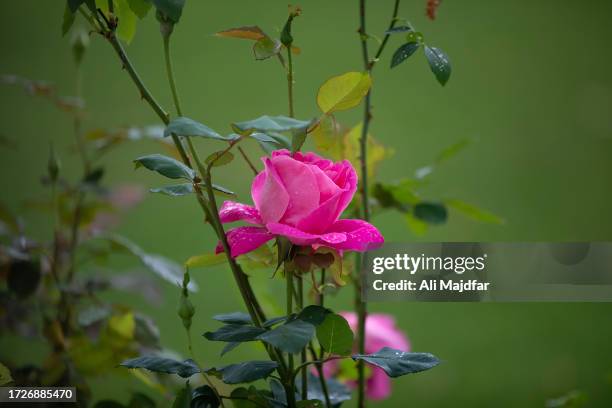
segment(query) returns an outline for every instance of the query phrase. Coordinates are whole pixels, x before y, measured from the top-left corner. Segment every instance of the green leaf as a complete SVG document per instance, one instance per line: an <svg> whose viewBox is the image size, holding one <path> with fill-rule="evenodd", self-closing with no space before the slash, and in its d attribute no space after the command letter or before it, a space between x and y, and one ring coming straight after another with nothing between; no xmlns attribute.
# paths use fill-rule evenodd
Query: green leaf
<svg viewBox="0 0 612 408"><path fill-rule="evenodd" d="M496 224L504 224L505 220L492 213L462 201L454 199L445 200L445 204L450 207L477 221L478 221Z"/></svg>
<svg viewBox="0 0 612 408"><path fill-rule="evenodd" d="M420 168L415 171L415 177L418 179L422 179L428 176L438 167L442 164L450 159L455 156L462 151L474 141L471 139L467 138L461 140L446 147L441 151L439 152L434 161L434 163Z"/></svg>
<svg viewBox="0 0 612 408"><path fill-rule="evenodd" d="M404 25L406 26L400 26L394 27L390 29L385 31L385 34L396 34L400 33L409 32L413 31L412 27L408 26Z"/></svg>
<svg viewBox="0 0 612 408"><path fill-rule="evenodd" d="M151 188L149 192L155 193L159 193L170 196L182 196L191 194L194 192L193 183L184 183L182 184L165 186L156 188Z"/></svg>
<svg viewBox="0 0 612 408"><path fill-rule="evenodd" d="M116 31L118 37L122 40L129 44L132 40L136 31L137 17L130 7L127 0L113 0L114 10L114 14L118 19L118 23ZM107 15L109 14L108 0L96 0L96 6L100 9Z"/></svg>
<svg viewBox="0 0 612 408"><path fill-rule="evenodd" d="M265 342L283 351L290 353L299 353L309 342L315 334L315 328L312 324L305 321L296 319L279 326L258 336L257 339Z"/></svg>
<svg viewBox="0 0 612 408"><path fill-rule="evenodd" d="M221 351L220 356L222 356L231 351L237 347L241 344L243 344L240 342L228 342Z"/></svg>
<svg viewBox="0 0 612 408"><path fill-rule="evenodd" d="M284 132L296 130L305 130L311 125L312 121L305 121L283 116L272 116L264 115L252 120L234 123L232 124L232 128L238 133L242 135L250 135L254 132L260 132L264 133L273 132Z"/></svg>
<svg viewBox="0 0 612 408"><path fill-rule="evenodd" d="M193 183L184 183L182 184L165 186L156 188L149 189L151 193L160 193L165 195L174 197L188 195L194 193ZM234 192L222 186L213 183L213 190L221 195L227 196L232 195L236 195ZM203 183L198 183L203 187L206 185Z"/></svg>
<svg viewBox="0 0 612 408"><path fill-rule="evenodd" d="M268 407L270 406L268 392L257 390L254 386L250 386L248 390L244 387L234 388L230 394L234 408L257 408ZM278 406L273 406L273 408L283 408Z"/></svg>
<svg viewBox="0 0 612 408"><path fill-rule="evenodd" d="M393 55L391 62L391 69L403 62L418 50L420 44L416 42L410 42L405 44L404 44L397 49Z"/></svg>
<svg viewBox="0 0 612 408"><path fill-rule="evenodd" d="M75 16L74 12L71 11L70 6L70 2L68 2L65 8L63 17L62 28L62 36L65 36L68 32L72 26L75 20Z"/></svg>
<svg viewBox="0 0 612 408"><path fill-rule="evenodd" d="M281 48L281 43L277 40L272 39L267 36L258 39L253 46L253 52L256 60L264 60L276 55L280 52Z"/></svg>
<svg viewBox="0 0 612 408"><path fill-rule="evenodd" d="M207 126L192 119L185 117L177 117L168 124L164 131L164 137L168 137L172 134L185 137L201 137L210 139L228 141L235 140L235 137L226 137L219 134L215 131Z"/></svg>
<svg viewBox="0 0 612 408"><path fill-rule="evenodd" d="M212 373L220 373L224 383L229 384L235 384L251 382L268 377L279 365L273 361L247 361L242 363L233 364L217 369L213 369L206 371Z"/></svg>
<svg viewBox="0 0 612 408"><path fill-rule="evenodd" d="M443 51L438 48L434 47L425 46L425 54L429 64L431 70L436 77L439 83L444 86L447 82L451 74L451 65L449 60L447 56Z"/></svg>
<svg viewBox="0 0 612 408"><path fill-rule="evenodd" d="M277 324L287 320L287 316L278 316L280 317L270 318L261 325L265 328L269 328Z"/></svg>
<svg viewBox="0 0 612 408"><path fill-rule="evenodd" d="M90 8L91 10L92 6L95 11L95 5L94 0L68 0L67 3L68 7L72 13L76 13L76 12L81 4L87 4Z"/></svg>
<svg viewBox="0 0 612 408"><path fill-rule="evenodd" d="M13 381L10 371L6 366L1 363L0 364L0 386L6 385L7 384Z"/></svg>
<svg viewBox="0 0 612 408"><path fill-rule="evenodd" d="M293 131L291 142L291 149L292 153L299 151L305 142L307 135L306 129L302 130L299 130Z"/></svg>
<svg viewBox="0 0 612 408"><path fill-rule="evenodd" d="M205 163L214 167L218 167L226 165L230 163L234 159L234 155L229 151L218 151L211 154L206 158Z"/></svg>
<svg viewBox="0 0 612 408"><path fill-rule="evenodd" d="M147 253L134 243L122 236L118 235L114 235L106 238L110 242L117 247L126 250L140 259L144 266L165 280L173 284L176 284L182 281L184 273L183 267L171 260L160 255L152 254ZM192 280L188 286L189 290L195 292L198 288L196 283Z"/></svg>
<svg viewBox="0 0 612 408"><path fill-rule="evenodd" d="M189 268L208 267L223 264L227 262L227 258L225 254L221 253L222 254L205 254L193 256L188 259L185 263L185 266Z"/></svg>
<svg viewBox="0 0 612 408"><path fill-rule="evenodd" d="M347 321L341 315L330 313L326 317L322 324L317 327L317 339L326 352L341 355L347 355L351 353L354 339L353 333Z"/></svg>
<svg viewBox="0 0 612 408"><path fill-rule="evenodd" d="M352 356L353 360L362 360L377 367L382 368L389 377L397 377L408 374L424 371L432 368L436 366L440 363L439 359L429 353L423 353L405 352L387 347L385 347L375 353L364 355L357 354Z"/></svg>
<svg viewBox="0 0 612 408"><path fill-rule="evenodd" d="M212 388L208 385L204 385L195 389L192 394L192 400L190 408L216 408L220 406L220 402L217 396Z"/></svg>
<svg viewBox="0 0 612 408"><path fill-rule="evenodd" d="M155 6L157 10L165 15L172 21L176 23L180 20L185 2L185 0L151 0Z"/></svg>
<svg viewBox="0 0 612 408"><path fill-rule="evenodd" d="M443 204L428 202L422 202L414 206L413 211L415 217L429 224L437 225L445 223L447 221L448 215L446 208Z"/></svg>
<svg viewBox="0 0 612 408"><path fill-rule="evenodd" d="M237 324L248 325L252 324L252 320L250 316L246 313L242 312L233 312L231 313L214 315L211 319L228 324Z"/></svg>
<svg viewBox="0 0 612 408"><path fill-rule="evenodd" d="M313 325L317 326L324 322L327 316L331 311L321 306L315 305L309 305L300 311L296 318L312 324Z"/></svg>
<svg viewBox="0 0 612 408"><path fill-rule="evenodd" d="M258 339L258 336L267 331L265 329L245 324L227 324L212 332L207 332L203 335L207 340L212 341L235 342L243 342L254 341Z"/></svg>
<svg viewBox="0 0 612 408"><path fill-rule="evenodd" d="M137 15L139 19L143 19L148 13L152 5L148 0L128 0L128 3L130 8L133 12L133 13Z"/></svg>
<svg viewBox="0 0 612 408"><path fill-rule="evenodd" d="M184 164L170 157L159 154L154 154L141 157L134 160L135 166L136 169L142 166L152 171L155 171L168 178L177 179L183 178L191 181L195 176L195 172L190 168Z"/></svg>
<svg viewBox="0 0 612 408"><path fill-rule="evenodd" d="M192 404L192 392L191 387L188 380L184 388L180 389L177 393L172 405L172 408L190 408Z"/></svg>
<svg viewBox="0 0 612 408"><path fill-rule="evenodd" d="M196 363L192 360L188 359L182 362L164 357L152 355L148 355L123 361L120 365L127 368L142 368L154 372L170 374L176 374L184 378L188 378L195 374L200 372L200 370Z"/></svg>
<svg viewBox="0 0 612 408"><path fill-rule="evenodd" d="M346 72L348 73L333 77L324 82L320 88L317 95L317 104L322 112L328 114L337 111L346 110L357 106L368 92L371 86L371 78L368 72Z"/></svg>

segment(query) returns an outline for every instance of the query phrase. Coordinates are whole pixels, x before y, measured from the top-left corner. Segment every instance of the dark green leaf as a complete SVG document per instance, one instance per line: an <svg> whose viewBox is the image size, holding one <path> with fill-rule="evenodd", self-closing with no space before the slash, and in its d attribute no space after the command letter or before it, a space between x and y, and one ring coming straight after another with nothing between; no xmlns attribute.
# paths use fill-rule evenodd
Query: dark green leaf
<svg viewBox="0 0 612 408"><path fill-rule="evenodd" d="M436 225L445 223L448 217L447 210L445 206L441 204L428 202L424 202L415 205L413 211L415 217L430 224Z"/></svg>
<svg viewBox="0 0 612 408"><path fill-rule="evenodd" d="M325 319L328 314L331 313L330 310L318 305L309 305L300 311L296 318L307 322L313 325L317 326L324 322Z"/></svg>
<svg viewBox="0 0 612 408"><path fill-rule="evenodd" d="M393 27L393 28L386 31L385 30L385 34L395 34L400 33L413 31L412 27L406 26L396 26L398 27Z"/></svg>
<svg viewBox="0 0 612 408"><path fill-rule="evenodd" d="M185 2L185 0L151 0L155 6L157 10L166 16L172 21L176 23L180 20Z"/></svg>
<svg viewBox="0 0 612 408"><path fill-rule="evenodd" d="M135 166L136 168L143 166L150 170L155 171L164 176L169 178L176 179L185 178L183 179L191 180L196 176L193 170L184 164L170 157L158 154L154 154L152 155L144 156L134 160Z"/></svg>
<svg viewBox="0 0 612 408"><path fill-rule="evenodd" d="M232 124L232 126L236 132L244 135L248 135L254 132L261 132L265 133L272 132L283 132L295 130L305 130L311 125L312 121L305 121L283 116L271 116L265 115L256 119Z"/></svg>
<svg viewBox="0 0 612 408"><path fill-rule="evenodd" d="M266 328L272 327L273 326L277 324L286 320L287 320L287 317L285 316L279 316L281 317L277 317L269 319L263 323L263 327Z"/></svg>
<svg viewBox="0 0 612 408"><path fill-rule="evenodd" d="M129 6L133 13L137 15L139 17L138 18L142 19L146 16L150 9L152 5L148 0L128 0L128 2Z"/></svg>
<svg viewBox="0 0 612 408"><path fill-rule="evenodd" d="M230 163L234 159L234 155L228 151L217 151L208 156L205 161L207 165L211 165L213 167L217 167L225 165Z"/></svg>
<svg viewBox="0 0 612 408"><path fill-rule="evenodd" d="M221 374L223 382L227 384L234 384L251 382L268 377L279 365L273 361L248 361L240 363L228 365L222 368L208 370L214 373L217 372Z"/></svg>
<svg viewBox="0 0 612 408"><path fill-rule="evenodd" d="M228 141L235 140L235 136L226 137L219 134L207 126L189 118L185 117L179 117L172 120L168 125L164 131L164 137L168 137L172 134L179 136L190 137L200 137L218 140Z"/></svg>
<svg viewBox="0 0 612 408"><path fill-rule="evenodd" d="M176 396L172 405L172 408L190 408L192 401L192 393L191 386L187 380L185 387L181 389L177 392Z"/></svg>
<svg viewBox="0 0 612 408"><path fill-rule="evenodd" d="M193 391L192 396L191 408L216 408L220 406L220 402L217 396L212 388L208 385L204 385L197 388Z"/></svg>
<svg viewBox="0 0 612 408"><path fill-rule="evenodd" d="M241 324L228 324L221 327L217 330L213 332L208 332L204 333L204 337L208 340L213 341L236 342L256 341L258 336L265 332L265 329L249 325Z"/></svg>
<svg viewBox="0 0 612 408"><path fill-rule="evenodd" d="M337 314L329 313L325 318L322 324L317 327L317 338L321 346L329 353L341 355L347 355L351 353L354 339L353 333L347 321L341 316Z"/></svg>
<svg viewBox="0 0 612 408"><path fill-rule="evenodd" d="M228 324L248 325L252 324L252 320L250 316L246 313L242 312L231 312L233 313L221 314L213 315L212 319Z"/></svg>
<svg viewBox="0 0 612 408"><path fill-rule="evenodd" d="M232 402L235 408L257 408L268 407L269 405L267 396L263 394L267 391L261 391L257 390L254 386L250 386L248 390L243 387L236 388L231 392Z"/></svg>
<svg viewBox="0 0 612 408"><path fill-rule="evenodd" d="M353 360L361 360L381 368L385 371L388 376L393 377L398 377L406 374L415 373L427 370L436 366L441 362L435 356L429 353L423 353L405 352L387 347L385 347L375 353L366 355L361 355L357 354L352 356Z"/></svg>
<svg viewBox="0 0 612 408"><path fill-rule="evenodd" d="M81 4L85 3L85 0L68 0L67 3L67 5L69 9L72 13L75 13L78 9Z"/></svg>
<svg viewBox="0 0 612 408"><path fill-rule="evenodd" d="M72 26L75 20L75 16L74 12L72 12L70 8L69 3L67 3L64 13L63 17L62 28L62 34L63 36L68 33L68 32Z"/></svg>
<svg viewBox="0 0 612 408"><path fill-rule="evenodd" d="M189 359L182 362L161 356L150 355L131 359L124 361L120 365L127 368L143 368L155 372L171 374L176 374L184 378L187 378L201 371L194 361Z"/></svg>
<svg viewBox="0 0 612 408"><path fill-rule="evenodd" d="M240 342L230 342L225 345L220 354L222 356L226 354L231 351L237 347L242 343Z"/></svg>
<svg viewBox="0 0 612 408"><path fill-rule="evenodd" d="M278 54L281 49L281 44L278 40L274 40L266 36L265 37L258 39L253 46L253 52L256 60L263 60L271 57Z"/></svg>
<svg viewBox="0 0 612 408"><path fill-rule="evenodd" d="M257 139L260 146L267 154L271 154L271 152L276 150L283 149L291 149L291 142L284 135L277 133L272 132L268 132L265 136L266 136L265 140L258 139L255 135L261 135L264 133L255 133L251 134L251 137L255 137Z"/></svg>
<svg viewBox="0 0 612 408"><path fill-rule="evenodd" d="M391 62L391 68L393 68L401 63L408 58L417 51L419 47L419 43L415 42L410 42L405 44L404 44L397 49L393 55Z"/></svg>
<svg viewBox="0 0 612 408"><path fill-rule="evenodd" d="M449 60L447 56L443 51L438 48L434 47L425 46L425 54L429 64L431 70L434 74L441 85L445 85L447 82L451 74L451 65Z"/></svg>
<svg viewBox="0 0 612 408"><path fill-rule="evenodd" d="M257 337L257 339L261 340L283 351L290 353L298 353L305 347L315 334L315 328L312 324L302 320L293 320L268 331L267 331Z"/></svg>

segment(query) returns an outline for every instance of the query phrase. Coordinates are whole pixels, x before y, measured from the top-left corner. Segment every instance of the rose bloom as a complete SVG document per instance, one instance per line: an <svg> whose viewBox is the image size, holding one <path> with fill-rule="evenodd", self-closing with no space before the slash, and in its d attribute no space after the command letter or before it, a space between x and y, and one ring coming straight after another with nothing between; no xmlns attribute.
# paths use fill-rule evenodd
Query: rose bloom
<svg viewBox="0 0 612 408"><path fill-rule="evenodd" d="M404 333L397 328L393 317L389 315L372 313L367 315L365 327L366 334L365 349L366 354L374 353L385 347L389 347L407 352L410 351L410 345L408 340ZM370 373L366 383L366 398L373 400L381 400L390 396L391 392L391 380L382 369L368 364L367 368ZM341 375L339 364L337 360L333 360L324 364L323 370L326 377ZM357 333L358 320L357 315L352 312L339 312L348 322L354 333ZM357 381L351 380L346 383L353 388L357 388Z"/></svg>
<svg viewBox="0 0 612 408"><path fill-rule="evenodd" d="M251 194L255 207L226 200L219 212L221 223L241 221L254 225L235 228L226 232L232 257L252 251L277 236L284 236L295 245L311 247L315 250L320 247L333 248L341 254L346 250L365 251L379 246L385 241L379 231L369 223L358 219L338 219L342 213L350 203L357 189L357 175L351 163L346 160L335 163L311 152L307 153L296 152L293 156L288 150L273 151L271 157L262 158L265 168L253 180ZM222 245L217 245L216 253L223 252Z"/></svg>

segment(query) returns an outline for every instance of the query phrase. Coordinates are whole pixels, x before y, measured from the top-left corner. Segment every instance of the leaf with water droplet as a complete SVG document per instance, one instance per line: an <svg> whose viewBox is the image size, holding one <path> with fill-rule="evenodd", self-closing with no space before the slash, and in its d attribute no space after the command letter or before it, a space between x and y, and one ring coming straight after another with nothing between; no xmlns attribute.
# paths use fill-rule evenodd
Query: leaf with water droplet
<svg viewBox="0 0 612 408"><path fill-rule="evenodd" d="M410 42L405 44L404 44L397 49L394 54L391 61L391 69L398 65L404 61L417 51L419 47L419 43L415 42Z"/></svg>
<svg viewBox="0 0 612 408"><path fill-rule="evenodd" d="M443 51L438 48L434 47L425 46L425 54L429 64L431 70L434 74L440 84L444 86L447 82L450 77L451 73L451 65L448 57Z"/></svg>

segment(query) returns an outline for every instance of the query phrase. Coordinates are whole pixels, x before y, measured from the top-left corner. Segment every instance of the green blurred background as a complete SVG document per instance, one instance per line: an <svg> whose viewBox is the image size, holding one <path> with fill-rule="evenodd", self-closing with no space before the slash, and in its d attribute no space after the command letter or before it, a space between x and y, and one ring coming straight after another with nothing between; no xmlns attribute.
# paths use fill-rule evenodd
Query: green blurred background
<svg viewBox="0 0 612 408"><path fill-rule="evenodd" d="M451 212L449 223L433 229L423 238L414 238L398 215L390 212L374 220L388 241L435 240L460 241L586 241L611 240L612 164L612 80L610 76L611 2L444 0L435 23L424 18L425 0L403 2L399 13L426 34L426 41L447 51L453 64L453 75L445 88L438 85L420 54L393 70L388 69L390 54L401 42L394 37L374 75L372 135L396 149L396 155L383 163L380 175L385 181L401 177L428 163L440 149L469 136L479 141L437 171L426 193L432 198L460 198L503 216L508 222L502 226L475 223ZM546 399L577 389L588 393L590 406L612 406L612 304L464 304L393 303L370 305L371 310L393 313L410 338L415 351L432 351L445 362L429 372L394 380L394 396L376 406L446 407L450 406L509 407L543 406ZM182 21L175 30L173 55L185 114L225 133L230 122L254 118L263 114L287 114L285 73L275 60L254 62L248 42L213 37L213 32L232 27L256 24L276 36L286 17L287 1L243 1L209 2L188 0ZM45 171L49 140L59 146L66 174L79 175L79 163L73 151L71 120L44 100L28 97L20 88L0 87L0 133L18 142L18 151L0 149L2 201L15 211L25 199L43 194L38 177ZM362 67L358 38L357 1L302 1L303 15L295 21L294 36L303 53L295 58L297 116L303 119L316 116L315 90L327 77ZM0 16L0 72L53 81L62 95L74 93L74 68L68 39L59 35L64 1L4 2ZM148 250L182 261L192 255L209 251L214 241L194 200L148 195L117 230ZM95 35L84 62L84 94L89 108L85 128L159 124L156 117L141 99L108 44ZM197 357L207 365L232 362L261 352L244 346L220 360L220 345L200 340L199 334L216 326L207 316L242 308L228 270L217 268L192 273L202 288L195 298L197 313L193 328ZM141 75L164 106L171 107L157 22L151 12L127 49ZM124 145L107 157L107 183L140 183L151 188L164 182L147 171L133 171L132 158L161 150L156 143L143 142ZM143 308L157 319L165 346L185 353L185 336L174 310L179 290L164 282L164 302L154 307L115 293L115 300ZM219 171L220 183L239 192L241 200L248 201L249 171L240 160ZM381 36L391 12L392 1L371 1L368 8L368 31ZM106 376L95 382L96 396L127 396L130 390L143 388L135 379L119 383ZM0 356L20 355L24 362L36 358L35 345L2 336ZM50 219L28 212L29 233L42 239L50 233ZM348 288L329 304L337 310L350 308L352 292ZM257 288L274 287L264 271L254 278ZM340 116L344 124L357 124L360 109ZM216 148L212 142L197 142L202 152ZM255 155L256 145L246 146Z"/></svg>

